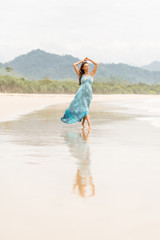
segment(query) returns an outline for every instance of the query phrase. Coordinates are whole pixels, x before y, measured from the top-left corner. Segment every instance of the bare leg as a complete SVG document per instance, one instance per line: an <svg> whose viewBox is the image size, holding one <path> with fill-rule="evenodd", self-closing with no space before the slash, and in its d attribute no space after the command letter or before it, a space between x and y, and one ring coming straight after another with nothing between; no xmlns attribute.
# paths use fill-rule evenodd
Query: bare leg
<svg viewBox="0 0 160 240"><path fill-rule="evenodd" d="M83 119L82 124L82 125L85 129L84 123L86 119L86 115Z"/></svg>
<svg viewBox="0 0 160 240"><path fill-rule="evenodd" d="M88 123L88 128L91 129L90 119L89 115L86 115L86 119Z"/></svg>

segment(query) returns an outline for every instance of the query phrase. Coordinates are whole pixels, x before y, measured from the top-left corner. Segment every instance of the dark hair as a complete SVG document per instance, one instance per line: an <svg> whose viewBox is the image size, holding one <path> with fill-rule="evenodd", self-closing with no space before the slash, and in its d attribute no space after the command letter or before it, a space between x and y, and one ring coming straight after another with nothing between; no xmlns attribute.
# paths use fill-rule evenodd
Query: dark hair
<svg viewBox="0 0 160 240"><path fill-rule="evenodd" d="M83 68L84 64L88 63L87 64L89 63L86 61L82 62L82 63L79 70L79 85L81 85L81 78L84 73L85 73Z"/></svg>

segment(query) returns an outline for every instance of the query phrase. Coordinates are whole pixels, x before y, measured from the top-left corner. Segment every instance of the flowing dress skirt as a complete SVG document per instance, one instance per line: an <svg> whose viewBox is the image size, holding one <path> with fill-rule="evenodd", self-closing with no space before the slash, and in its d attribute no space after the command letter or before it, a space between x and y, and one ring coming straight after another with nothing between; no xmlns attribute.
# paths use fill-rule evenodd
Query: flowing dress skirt
<svg viewBox="0 0 160 240"><path fill-rule="evenodd" d="M88 78L80 87L77 92L74 98L68 107L65 111L64 115L65 116L61 117L61 121L65 122L63 123L71 124L77 122L81 122L82 119L88 114L89 108L92 98L92 85Z"/></svg>

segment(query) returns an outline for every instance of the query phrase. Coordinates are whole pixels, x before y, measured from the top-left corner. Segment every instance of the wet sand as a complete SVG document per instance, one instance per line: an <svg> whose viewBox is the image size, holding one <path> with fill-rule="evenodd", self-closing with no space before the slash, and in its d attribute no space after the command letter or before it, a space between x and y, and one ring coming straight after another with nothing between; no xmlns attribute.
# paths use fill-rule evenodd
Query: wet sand
<svg viewBox="0 0 160 240"><path fill-rule="evenodd" d="M33 111L42 109L48 106L57 104L62 103L66 103L70 101L73 96L69 95L57 94L28 94L8 93L0 93L0 110L1 108L0 117L0 121L7 121L17 119L22 115L27 114Z"/></svg>
<svg viewBox="0 0 160 240"><path fill-rule="evenodd" d="M0 199L0 239L9 240L31 240L35 239L44 240L64 240L99 239L104 240L108 239L113 240L142 240L159 239L160 235L159 227L160 199L160 192L159 188L160 180L160 128L152 123L148 118L159 120L159 113L145 110L151 104L149 110L154 106L158 109L159 96L114 96L105 96L101 95L92 101L90 109L90 115L92 127L91 132L86 129L82 131L80 123L68 125L61 122L60 119L68 102L63 102L23 115L17 119L0 123Z"/></svg>
<svg viewBox="0 0 160 240"><path fill-rule="evenodd" d="M68 103L70 103L74 97L76 95L74 94L29 94L7 93L0 93L0 121L7 121L17 119L22 115L27 114L33 111L42 109L48 106L51 106L56 104L65 103L67 108ZM105 94L93 94L92 102L106 102L106 103L119 101L124 100L125 102L136 99L159 99L160 97L159 95L149 95L127 94L113 94L109 95Z"/></svg>

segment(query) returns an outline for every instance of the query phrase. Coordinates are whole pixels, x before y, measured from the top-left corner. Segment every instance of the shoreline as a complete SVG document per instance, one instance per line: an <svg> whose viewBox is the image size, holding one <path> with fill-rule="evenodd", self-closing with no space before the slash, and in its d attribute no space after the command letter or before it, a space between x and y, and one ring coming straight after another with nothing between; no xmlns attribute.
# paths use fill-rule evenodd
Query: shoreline
<svg viewBox="0 0 160 240"><path fill-rule="evenodd" d="M76 94L41 94L9 93L0 93L0 122L11 121L16 119L23 115L30 113L34 111L43 109L49 106L59 104L66 104L66 106L72 101L75 95ZM93 94L91 103L110 102L117 102L121 100L126 101L132 100L137 99L135 100L144 99L160 99L160 95L135 94Z"/></svg>
<svg viewBox="0 0 160 240"><path fill-rule="evenodd" d="M0 123L1 130L0 173L1 178L0 185L1 193L0 197L1 229L0 238L10 240L26 240L30 239L47 240L57 239L62 240L66 237L71 240L80 240L84 238L84 230L86 239L98 240L97 238L104 240L109 239L114 240L121 239L126 240L130 239L143 240L158 239L157 234L159 227L159 208L160 194L159 190L160 174L160 164L159 160L160 152L159 142L160 136L160 128L154 127L148 121L138 121L134 112L145 113L143 118L151 116L152 122L154 117L159 120L156 114L160 113L160 97L156 98L146 96L120 95L93 96L91 116L93 123L91 132L87 129L82 131L80 124L71 126L61 123L59 117L74 95L70 96L59 95L55 96L39 95L33 96L20 94L12 96L0 96L0 105L3 101L6 111L19 111L39 107L43 104L58 104L33 114L28 114L18 121ZM86 186L82 190L78 187L84 183L86 178ZM82 174L81 178L77 175L78 172ZM123 111L128 114L118 114ZM93 193L92 197L88 196Z"/></svg>

